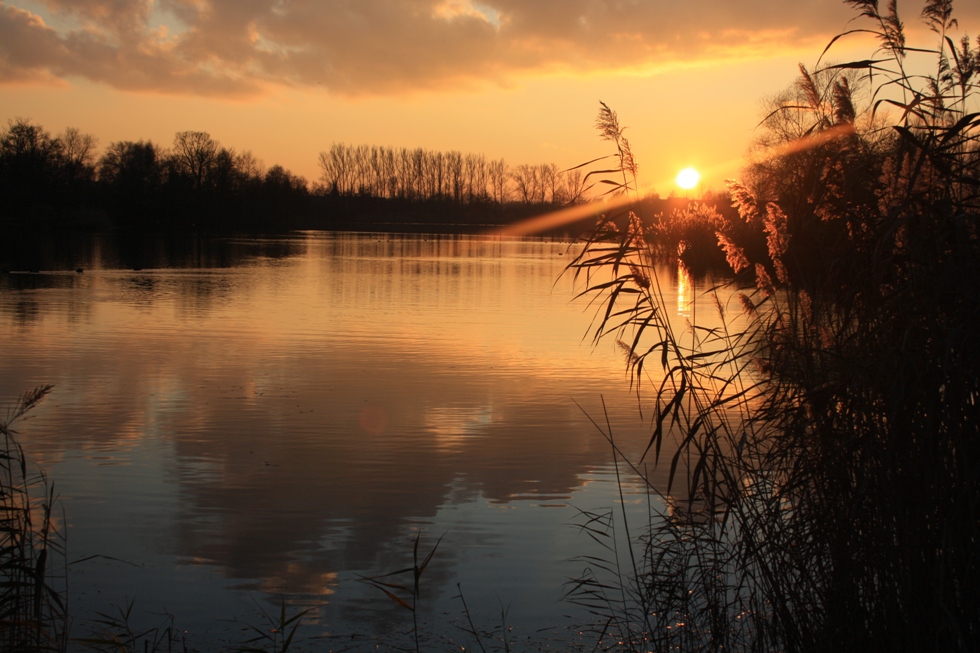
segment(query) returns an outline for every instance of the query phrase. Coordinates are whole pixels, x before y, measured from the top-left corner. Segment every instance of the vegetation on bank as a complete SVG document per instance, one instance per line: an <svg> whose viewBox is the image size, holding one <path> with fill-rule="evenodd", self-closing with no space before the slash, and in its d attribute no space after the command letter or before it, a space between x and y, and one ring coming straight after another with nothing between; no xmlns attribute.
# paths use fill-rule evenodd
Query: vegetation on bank
<svg viewBox="0 0 980 653"><path fill-rule="evenodd" d="M418 226L448 225L471 231L489 224L504 224L580 200L585 189L578 171L563 172L554 164L509 166L504 160L488 161L483 155L336 144L319 156L320 178L314 185L276 164L266 169L250 152L226 148L205 132L179 131L169 149L149 141L113 141L99 157L96 138L70 127L56 136L27 119L16 118L0 134L0 225L25 227L70 226L94 229L127 228L156 231L179 230L218 231L251 230L275 232L299 228L344 229L382 229L401 224L409 231L420 230Z"/></svg>
<svg viewBox="0 0 980 653"><path fill-rule="evenodd" d="M911 47L895 1L880 9L876 0L848 0L864 21L830 43L855 33L873 33L879 50L866 60L801 68L798 83L772 106L757 157L742 183L729 184L737 218L703 211L691 219L708 222L736 277L732 303L722 302L728 291L711 289L721 326L676 329L653 269L662 247L657 226L639 218L636 205L603 219L570 269L587 280L585 293L601 304L595 338L619 338L650 425L649 451L640 460L624 458L604 427L619 461L642 477L647 463L669 468L670 486L649 488L669 506L666 514L653 514L632 555L593 565L575 584L572 597L601 615L602 640L614 649L717 651L974 651L980 649L980 334L980 40L956 39L951 1L927 0L920 16L935 38L931 45ZM598 128L616 147L619 176L612 181L621 193L634 193L636 172L616 114L603 105ZM596 537L609 537L610 516L591 516L586 528Z"/></svg>
<svg viewBox="0 0 980 653"><path fill-rule="evenodd" d="M277 165L264 171L250 153L225 149L204 132L178 132L169 151L149 141L111 143L100 157L96 157L96 138L71 128L56 136L23 118L10 121L0 135L0 218L8 228L85 227L96 229L123 227L150 230L199 226L203 229L238 222L245 229L263 215L272 215L272 229L281 218L305 209L308 194L307 183Z"/></svg>
<svg viewBox="0 0 980 653"><path fill-rule="evenodd" d="M22 448L18 442L14 425L46 396L52 386L42 386L24 394L0 423L0 651L40 652L65 650L68 636L68 617L65 602L67 583L64 534L56 525L57 518L51 514L55 504L53 485L49 484L44 474L29 468Z"/></svg>
<svg viewBox="0 0 980 653"><path fill-rule="evenodd" d="M250 151L226 148L205 132L178 131L170 149L147 140L111 142L99 156L96 138L71 127L56 135L27 119L16 118L0 132L0 229L24 233L60 230L231 233L243 232L278 233L297 229L477 233L591 199L590 185L579 169L563 170L553 163L515 166L477 154L335 143L319 155L320 178L313 184L276 164L266 169ZM651 216L671 214L688 200L674 197L662 199L655 194L645 199ZM576 236L591 227L593 219L587 218L547 234ZM691 225L679 218L667 222L666 237L673 238L679 230L694 238ZM701 198L720 212L729 209L725 195ZM713 238L709 229L698 232Z"/></svg>
<svg viewBox="0 0 980 653"><path fill-rule="evenodd" d="M456 151L442 152L421 149L357 146L335 143L329 150L320 153L318 160L321 171L320 184L323 192L350 196L356 195L390 199L395 198L419 200L447 199L457 203L491 203L500 205L515 201L527 204L568 204L581 200L586 190L581 172L577 170L563 171L554 163L535 165L524 164L512 167L503 159L488 161L484 155Z"/></svg>

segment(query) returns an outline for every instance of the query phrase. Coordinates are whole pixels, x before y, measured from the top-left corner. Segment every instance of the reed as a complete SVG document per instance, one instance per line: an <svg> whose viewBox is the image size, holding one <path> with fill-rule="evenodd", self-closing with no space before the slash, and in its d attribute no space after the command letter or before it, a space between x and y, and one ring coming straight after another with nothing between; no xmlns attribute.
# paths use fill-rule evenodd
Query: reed
<svg viewBox="0 0 980 653"><path fill-rule="evenodd" d="M358 581L382 591L393 603L412 612L413 626L412 630L416 653L420 652L421 646L418 615L419 602L421 598L420 581L423 574L431 561L445 534L439 537L429 552L423 560L419 561L419 547L421 536L421 531L416 536L413 547L413 566L371 577L358 576ZM411 579L411 584L393 582L394 578L408 575Z"/></svg>
<svg viewBox="0 0 980 653"><path fill-rule="evenodd" d="M64 601L66 586L64 535L56 526L52 514L56 501L53 484L49 485L43 473L29 468L13 425L26 416L51 390L52 386L44 385L24 394L0 424L0 575L0 650L31 652L63 651L67 643L67 616Z"/></svg>
<svg viewBox="0 0 980 653"><path fill-rule="evenodd" d="M642 389L651 431L646 454L627 461L607 432L617 457L639 475L647 462L669 468L667 488L650 487L671 509L651 513L635 568L608 566L602 579L575 589L620 628L615 640L626 650L858 651L863 650L967 651L980 649L980 513L980 376L980 287L980 114L977 110L980 42L953 39L952 3L929 0L921 14L936 43L910 47L895 1L882 9L874 0L849 0L867 23L834 38L821 58L840 40L860 31L875 34L881 47L869 59L802 69L791 100L778 104L764 122L767 158L747 171L747 180L728 187L740 222L717 216L715 230L736 275L732 287L711 289L723 326L676 332L653 267L659 254L655 232L632 208L602 217L570 269L599 308L593 336L625 342L633 382ZM635 186L635 171L621 164L612 183L628 193ZM615 116L602 107L603 138L622 134ZM736 326L726 295L744 311L748 326ZM912 74L927 56L933 58L933 75ZM631 600L612 602L608 590L618 585ZM587 523L599 533L610 533L594 518ZM746 224L754 229L754 242L746 241Z"/></svg>
<svg viewBox="0 0 980 653"><path fill-rule="evenodd" d="M174 623L174 617L168 614L160 625L147 628L134 628L134 602L130 601L125 607L119 606L112 612L98 612L89 624L91 631L88 637L73 639L73 642L96 653L172 653L176 650L187 652L187 646Z"/></svg>
<svg viewBox="0 0 980 653"><path fill-rule="evenodd" d="M262 628L252 625L248 626L256 635L245 642L243 646L238 648L239 653L287 653L293 644L297 630L306 614L310 612L311 608L297 611L290 615L287 612L285 598L280 598L280 610L278 614L269 614L265 609L260 607L268 627Z"/></svg>

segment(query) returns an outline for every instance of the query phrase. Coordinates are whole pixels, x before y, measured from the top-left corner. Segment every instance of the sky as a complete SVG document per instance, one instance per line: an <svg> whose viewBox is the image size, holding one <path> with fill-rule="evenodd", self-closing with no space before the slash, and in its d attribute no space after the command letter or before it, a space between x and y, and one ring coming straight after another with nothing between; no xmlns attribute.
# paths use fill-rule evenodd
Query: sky
<svg viewBox="0 0 980 653"><path fill-rule="evenodd" d="M513 164L554 163L565 169L611 152L593 127L601 99L616 111L638 158L641 188L668 194L677 170L692 165L703 172L703 188L721 188L724 178L736 177L762 117L762 101L791 85L801 62L812 68L832 37L846 29L867 26L854 9L837 0L539 0L67 0L0 0L0 122L23 116L55 133L71 126L98 137L100 149L115 141L147 139L169 147L177 130L205 131L226 147L250 151L267 166L278 163L313 182L318 178L317 155L336 142L478 153ZM840 61L871 56L875 44L858 36L839 42L829 55ZM975 35L980 21L980 2L959 2L954 8L964 32ZM911 29L918 24L919 3L899 2L899 14Z"/></svg>

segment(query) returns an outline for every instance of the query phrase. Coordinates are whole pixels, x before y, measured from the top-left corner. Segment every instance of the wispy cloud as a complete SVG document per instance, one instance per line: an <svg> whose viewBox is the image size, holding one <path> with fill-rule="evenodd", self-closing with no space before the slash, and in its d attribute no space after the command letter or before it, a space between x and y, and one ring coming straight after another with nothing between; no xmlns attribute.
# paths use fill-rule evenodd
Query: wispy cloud
<svg viewBox="0 0 980 653"><path fill-rule="evenodd" d="M523 76L561 72L593 73L614 70L649 69L739 57L759 56L797 45L822 46L830 35L842 29L854 14L836 0L776 3L767 0L682 2L673 0L373 0L322 2L295 0L16 0L0 3L0 83L49 82L82 78L119 88L195 95L248 96L273 86L319 86L339 95L397 94L492 84L506 85Z"/></svg>

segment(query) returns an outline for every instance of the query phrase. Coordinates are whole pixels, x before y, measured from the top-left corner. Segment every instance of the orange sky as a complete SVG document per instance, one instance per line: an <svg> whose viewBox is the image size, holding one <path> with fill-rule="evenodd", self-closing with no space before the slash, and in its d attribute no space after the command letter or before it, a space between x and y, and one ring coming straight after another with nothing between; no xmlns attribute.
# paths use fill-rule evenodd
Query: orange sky
<svg viewBox="0 0 980 653"><path fill-rule="evenodd" d="M724 178L736 175L760 117L760 100L793 82L798 61L811 66L831 37L846 28L856 12L837 0L766 1L590 0L371 0L340 2L293 0L1 0L0 13L0 120L28 116L55 134L70 125L98 136L100 148L116 140L149 139L168 147L176 130L206 131L227 147L249 150L267 165L279 163L314 182L319 175L316 156L335 142L477 152L516 164L552 162L566 168L609 152L592 127L601 99L617 111L638 156L642 185L668 194L678 169L692 165L704 172L703 187L719 188ZM980 3L962 3L955 8L965 32L980 21ZM872 54L853 40L835 51L838 59ZM899 3L900 16L913 27L921 4Z"/></svg>

